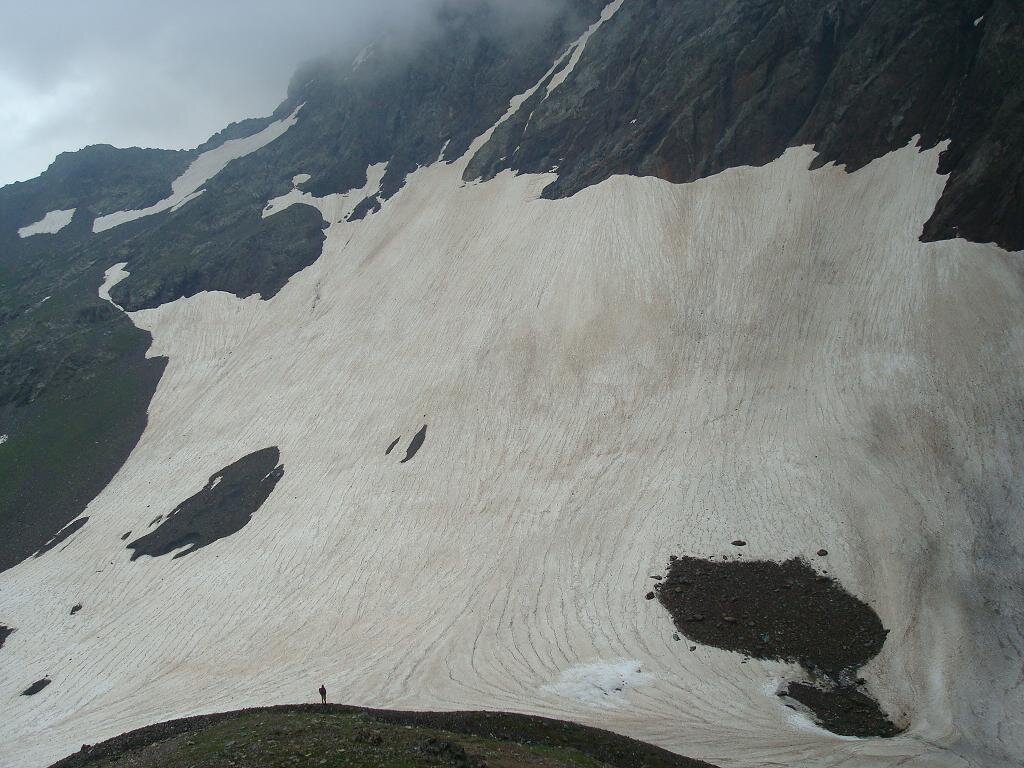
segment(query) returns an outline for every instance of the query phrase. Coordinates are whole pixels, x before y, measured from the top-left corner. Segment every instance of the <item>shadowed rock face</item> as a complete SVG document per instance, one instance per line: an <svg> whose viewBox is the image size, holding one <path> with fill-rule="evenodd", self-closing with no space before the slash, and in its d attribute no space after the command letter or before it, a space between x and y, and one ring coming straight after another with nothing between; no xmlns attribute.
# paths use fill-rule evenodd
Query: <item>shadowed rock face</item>
<svg viewBox="0 0 1024 768"><path fill-rule="evenodd" d="M52 550L70 538L72 535L85 526L89 519L88 517L82 517L65 526L52 538L37 551L33 556L37 558Z"/></svg>
<svg viewBox="0 0 1024 768"><path fill-rule="evenodd" d="M32 696L38 693L51 684L51 680L46 677L35 682L22 692L21 696Z"/></svg>
<svg viewBox="0 0 1024 768"><path fill-rule="evenodd" d="M792 146L812 144L823 154L819 162L837 161L852 171L918 137L929 148L948 138L951 143L941 159L940 172L951 174L946 190L923 234L928 241L960 236L980 242L996 242L1010 250L1024 249L1024 156L1017 150L1024 140L1024 124L1019 117L1024 101L1024 19L1015 0L853 0L839 4L825 0L725 0L630 0L595 34L568 80L548 97L543 87L517 121L498 129L466 170L466 179L491 178L504 169L541 174L557 166L559 177L542 193L549 198L564 198L616 174L655 176L677 183L694 181L740 165L766 165Z"/></svg>
<svg viewBox="0 0 1024 768"><path fill-rule="evenodd" d="M406 455L400 463L405 463L412 460L423 445L425 441L427 429L427 425L424 425L411 440L406 452Z"/></svg>
<svg viewBox="0 0 1024 768"><path fill-rule="evenodd" d="M162 358L145 358L152 339L97 295L113 239L91 236L92 220L97 214L152 204L171 192L171 181L185 170L195 153L162 150L118 149L104 145L61 154L41 177L0 188L0 258L5 273L0 281L0 433L10 436L0 447L0 572L30 558L67 524L82 515L90 501L109 483L134 447L147 422L147 407L165 366ZM76 208L72 222L54 235L19 238L17 229L53 210Z"/></svg>
<svg viewBox="0 0 1024 768"><path fill-rule="evenodd" d="M2 649L6 640L13 632L13 628L8 627L0 624L0 649Z"/></svg>
<svg viewBox="0 0 1024 768"><path fill-rule="evenodd" d="M129 543L128 548L133 550L132 561L143 555L158 557L179 549L174 558L182 557L241 530L271 494L284 472L284 466L278 463L280 456L278 447L269 447L248 455L211 476L203 490L183 502L165 517L155 530Z"/></svg>
<svg viewBox="0 0 1024 768"><path fill-rule="evenodd" d="M779 694L801 703L813 712L820 725L833 732L841 735L863 737L891 737L897 735L902 731L894 725L873 699L864 692L848 686L826 689L805 683L794 682L789 684Z"/></svg>
<svg viewBox="0 0 1024 768"><path fill-rule="evenodd" d="M876 613L830 578L815 571L803 560L793 559L780 563L768 561L709 561L688 556L671 561L667 577L656 589L660 602L669 610L680 630L698 642L759 658L790 661L835 677L864 665L880 651L887 633Z"/></svg>
<svg viewBox="0 0 1024 768"><path fill-rule="evenodd" d="M888 632L872 608L845 590L836 580L819 573L799 558L780 563L768 561L712 561L684 556L670 561L667 578L655 587L655 595L671 615L678 630L696 642L766 660L780 660L802 665L819 685L790 684L787 695L813 710L820 724L839 734L865 736L893 736L900 732L866 693L858 688L857 670L880 652Z"/></svg>

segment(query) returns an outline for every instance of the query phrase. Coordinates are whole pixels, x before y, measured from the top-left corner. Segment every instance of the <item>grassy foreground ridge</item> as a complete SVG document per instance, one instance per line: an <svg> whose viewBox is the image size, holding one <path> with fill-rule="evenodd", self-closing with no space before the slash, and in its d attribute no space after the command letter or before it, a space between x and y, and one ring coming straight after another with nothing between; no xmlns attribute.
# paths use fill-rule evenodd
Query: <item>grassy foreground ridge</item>
<svg viewBox="0 0 1024 768"><path fill-rule="evenodd" d="M473 712L436 713L371 710L335 705L297 705L261 708L187 718L149 726L93 746L83 746L83 750L56 763L52 768L174 768L295 767L408 768L423 766L469 766L475 768L569 768L640 768L713 768L708 764L606 731L557 720L507 713Z"/></svg>

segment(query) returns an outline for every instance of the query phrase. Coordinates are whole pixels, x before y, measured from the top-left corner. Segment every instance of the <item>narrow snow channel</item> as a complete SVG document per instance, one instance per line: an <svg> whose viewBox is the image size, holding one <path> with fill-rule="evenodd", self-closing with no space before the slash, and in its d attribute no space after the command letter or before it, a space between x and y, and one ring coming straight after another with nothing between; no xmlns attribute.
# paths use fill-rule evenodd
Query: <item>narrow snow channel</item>
<svg viewBox="0 0 1024 768"><path fill-rule="evenodd" d="M270 124L263 130L251 136L228 141L196 158L186 171L172 183L172 195L147 208L139 210L121 211L99 217L93 222L93 232L98 233L137 219L172 209L176 209L198 196L201 186L215 176L233 160L249 155L276 140L297 122L301 104L288 117Z"/></svg>

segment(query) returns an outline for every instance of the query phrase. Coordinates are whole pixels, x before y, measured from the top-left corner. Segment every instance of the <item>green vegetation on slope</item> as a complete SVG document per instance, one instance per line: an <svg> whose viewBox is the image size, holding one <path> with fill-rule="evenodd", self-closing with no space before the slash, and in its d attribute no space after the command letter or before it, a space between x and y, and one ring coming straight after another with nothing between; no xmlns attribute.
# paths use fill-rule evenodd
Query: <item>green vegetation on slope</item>
<svg viewBox="0 0 1024 768"><path fill-rule="evenodd" d="M179 720L144 728L82 751L55 764L54 768L226 768L241 766L253 768L417 768L421 766L453 766L507 768L712 768L708 765L623 736L562 721L504 713L413 713L365 710L336 706L307 705L253 710Z"/></svg>
<svg viewBox="0 0 1024 768"><path fill-rule="evenodd" d="M165 360L144 358L150 343L149 334L134 327L129 318L98 297L111 237L90 237L91 216L80 212L69 226L56 235L39 235L21 240L6 231L0 239L0 434L8 436L0 445L0 571L9 568L37 551L54 533L79 515L123 463L145 428L147 408L163 370ZM0 211L12 202L0 193Z"/></svg>

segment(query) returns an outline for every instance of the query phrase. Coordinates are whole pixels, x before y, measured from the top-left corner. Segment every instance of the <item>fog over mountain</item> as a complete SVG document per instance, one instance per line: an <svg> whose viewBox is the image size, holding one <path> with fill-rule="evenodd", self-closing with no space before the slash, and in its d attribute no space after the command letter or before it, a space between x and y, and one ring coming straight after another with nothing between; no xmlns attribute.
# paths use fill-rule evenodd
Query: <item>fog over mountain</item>
<svg viewBox="0 0 1024 768"><path fill-rule="evenodd" d="M102 143L123 147L193 148L231 121L270 113L283 99L290 75L302 61L323 55L354 56L367 42L384 35L396 35L410 45L437 32L434 18L440 0L390 0L384 4L359 0L314 0L292 4L269 0L210 2L183 0L170 9L167 5L116 0L81 3L69 0L42 3L5 3L0 31L0 147L0 185L38 176L60 152ZM512 21L524 15L547 15L561 3L495 0Z"/></svg>

